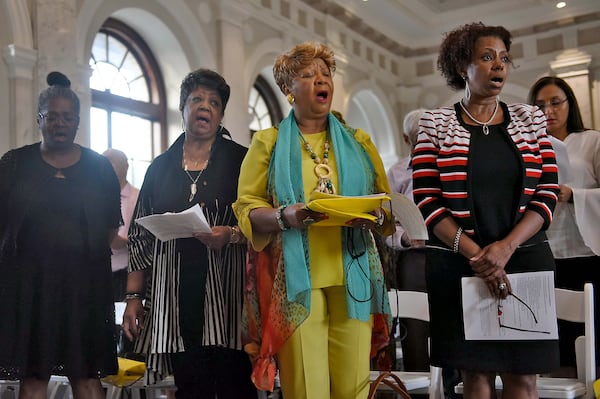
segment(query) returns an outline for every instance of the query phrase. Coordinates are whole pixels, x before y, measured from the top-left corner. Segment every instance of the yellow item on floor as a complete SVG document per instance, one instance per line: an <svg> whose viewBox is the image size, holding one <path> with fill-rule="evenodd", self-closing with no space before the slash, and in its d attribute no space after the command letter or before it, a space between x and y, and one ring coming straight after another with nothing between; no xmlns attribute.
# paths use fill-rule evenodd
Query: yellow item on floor
<svg viewBox="0 0 600 399"><path fill-rule="evenodd" d="M145 371L145 363L125 358L118 357L118 363L119 369L117 375L111 375L101 378L103 382L119 387L123 387L128 386L143 378Z"/></svg>

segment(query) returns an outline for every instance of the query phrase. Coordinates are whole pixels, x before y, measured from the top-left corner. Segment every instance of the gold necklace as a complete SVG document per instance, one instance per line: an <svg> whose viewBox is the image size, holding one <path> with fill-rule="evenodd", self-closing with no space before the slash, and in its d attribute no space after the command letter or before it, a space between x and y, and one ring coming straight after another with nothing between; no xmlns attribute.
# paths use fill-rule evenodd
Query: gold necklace
<svg viewBox="0 0 600 399"><path fill-rule="evenodd" d="M499 101L497 97L496 98L496 102L494 110L491 117L490 118L487 122L482 122L476 119L472 116L464 105L462 100L460 101L460 105L463 110L470 119L483 127L483 131L484 135L489 135L489 128L488 126L496 116L499 106Z"/></svg>
<svg viewBox="0 0 600 399"><path fill-rule="evenodd" d="M330 146L328 140L325 139L323 156L322 160L313 150L311 145L306 140L301 132L299 130L299 135L304 145L304 147L309 153L315 164L314 172L318 179L317 185L314 191L331 194L335 194L335 188L331 180L332 171L328 164L328 158Z"/></svg>

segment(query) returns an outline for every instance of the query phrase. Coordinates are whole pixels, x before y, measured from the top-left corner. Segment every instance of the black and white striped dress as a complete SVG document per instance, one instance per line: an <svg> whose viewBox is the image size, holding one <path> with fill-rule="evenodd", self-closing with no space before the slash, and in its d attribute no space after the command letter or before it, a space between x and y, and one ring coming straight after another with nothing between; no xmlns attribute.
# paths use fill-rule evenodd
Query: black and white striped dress
<svg viewBox="0 0 600 399"><path fill-rule="evenodd" d="M146 383L152 383L173 373L168 354L185 351L186 342L241 350L240 327L246 245L227 245L220 250L211 250L194 238L180 239L162 242L139 225L132 223L129 232L130 271L147 270L149 283L145 308L145 326L135 348L136 352L145 354L147 366ZM237 182L241 163L247 148L219 135L211 152L209 164L197 182L198 190L192 202L188 201L190 193L190 177L181 169L182 151L184 137L183 133L166 152L155 159L147 171L134 214L134 219L147 215L168 212L178 212L198 203L202 206L206 217L211 225L236 225L237 221L230 207L237 197ZM194 178L200 172L190 172Z"/></svg>

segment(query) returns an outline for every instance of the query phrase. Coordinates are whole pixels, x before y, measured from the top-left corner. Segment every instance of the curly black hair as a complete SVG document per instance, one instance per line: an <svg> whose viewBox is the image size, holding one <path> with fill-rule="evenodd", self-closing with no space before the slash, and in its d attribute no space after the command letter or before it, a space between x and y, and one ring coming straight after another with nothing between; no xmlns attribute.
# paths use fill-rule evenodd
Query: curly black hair
<svg viewBox="0 0 600 399"><path fill-rule="evenodd" d="M189 73L183 80L180 89L180 98L179 109L182 113L189 94L201 85L211 90L215 90L219 95L221 99L223 110L222 108L223 115L230 96L230 87L222 76L213 70L207 69L199 69Z"/></svg>
<svg viewBox="0 0 600 399"><path fill-rule="evenodd" d="M437 63L437 67L445 78L448 85L452 88L458 90L465 88L465 82L461 71L465 69L472 59L476 41L482 37L496 37L501 39L509 52L512 40L510 32L502 26L487 26L480 22L463 25L446 34L444 39L440 47Z"/></svg>

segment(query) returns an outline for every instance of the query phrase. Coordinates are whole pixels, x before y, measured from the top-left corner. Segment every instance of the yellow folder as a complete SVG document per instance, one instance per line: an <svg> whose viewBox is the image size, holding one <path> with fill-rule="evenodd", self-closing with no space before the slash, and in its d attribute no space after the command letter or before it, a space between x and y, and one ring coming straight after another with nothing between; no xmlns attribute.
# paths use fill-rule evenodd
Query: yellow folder
<svg viewBox="0 0 600 399"><path fill-rule="evenodd" d="M382 207L388 201L390 201L390 197L384 193L360 196L345 196L329 194L317 192L313 192L306 206L309 210L325 214L326 218L315 223L314 225L325 226L348 226L350 221L357 218L366 219L375 222L378 217L371 213L376 209Z"/></svg>

